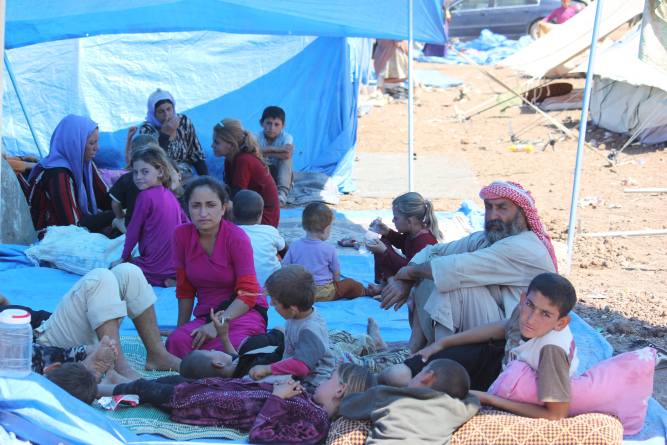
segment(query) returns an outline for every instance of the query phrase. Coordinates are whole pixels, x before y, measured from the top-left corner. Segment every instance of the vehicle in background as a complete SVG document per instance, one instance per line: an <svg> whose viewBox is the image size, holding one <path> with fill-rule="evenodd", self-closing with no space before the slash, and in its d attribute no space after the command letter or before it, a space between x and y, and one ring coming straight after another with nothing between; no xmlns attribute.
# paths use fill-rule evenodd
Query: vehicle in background
<svg viewBox="0 0 667 445"><path fill-rule="evenodd" d="M455 0L449 7L452 19L449 25L449 38L458 38L462 40L470 40L479 37L482 29L488 29L497 34L502 34L509 38L519 38L527 34L537 39L538 22L549 16L554 9L561 7L561 0ZM588 0L573 0L570 5L578 11L582 10L588 4Z"/></svg>

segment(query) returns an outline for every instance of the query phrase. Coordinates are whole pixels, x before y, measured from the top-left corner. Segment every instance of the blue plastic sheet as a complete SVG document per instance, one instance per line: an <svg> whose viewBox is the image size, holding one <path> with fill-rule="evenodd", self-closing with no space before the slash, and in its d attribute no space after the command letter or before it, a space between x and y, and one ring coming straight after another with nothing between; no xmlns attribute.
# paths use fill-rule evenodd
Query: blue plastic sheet
<svg viewBox="0 0 667 445"><path fill-rule="evenodd" d="M494 65L505 58L513 54L533 42L532 36L522 36L519 40L512 40L503 35L496 34L487 29L483 29L479 38L471 41L463 42L459 42L454 45L455 49L463 53L478 64L483 65ZM415 57L418 61L423 62L450 64L468 64L463 58L450 51L449 55L445 57L425 56L421 54Z"/></svg>
<svg viewBox="0 0 667 445"><path fill-rule="evenodd" d="M8 2L5 47L43 151L48 152L50 135L60 120L69 113L87 115L100 124L100 150L95 159L99 167L122 169L127 128L143 122L147 98L158 86L174 94L177 111L191 117L207 157L210 172L220 179L224 160L214 158L210 147L213 126L224 117L235 117L250 131L260 130L259 121L264 107L275 104L286 110L286 131L293 135L296 151L293 158L295 171L318 171L333 177L342 193L356 190L351 178L357 127L357 94L360 81L367 78L371 47L367 37L405 38L407 31L407 5L403 0L319 2L304 0L261 1L173 0L62 1L55 4L34 0ZM39 155L5 68L3 90L3 143L12 155ZM436 0L414 0L415 39L436 43L445 42L441 9Z"/></svg>
<svg viewBox="0 0 667 445"><path fill-rule="evenodd" d="M416 75L417 79L427 87L434 87L443 88L457 86L463 84L463 80L456 79L445 75L438 70L417 70Z"/></svg>

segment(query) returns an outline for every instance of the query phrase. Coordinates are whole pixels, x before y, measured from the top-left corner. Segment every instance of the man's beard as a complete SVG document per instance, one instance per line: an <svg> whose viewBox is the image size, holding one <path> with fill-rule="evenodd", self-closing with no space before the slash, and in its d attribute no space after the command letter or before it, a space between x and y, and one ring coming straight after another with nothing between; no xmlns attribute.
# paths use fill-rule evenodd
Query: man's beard
<svg viewBox="0 0 667 445"><path fill-rule="evenodd" d="M485 226L485 237L489 244L491 245L498 241L508 237L517 235L526 230L524 224L522 224L523 210L518 209L514 219L508 224L499 219L495 220L486 221ZM493 230L493 228L497 228L501 230Z"/></svg>

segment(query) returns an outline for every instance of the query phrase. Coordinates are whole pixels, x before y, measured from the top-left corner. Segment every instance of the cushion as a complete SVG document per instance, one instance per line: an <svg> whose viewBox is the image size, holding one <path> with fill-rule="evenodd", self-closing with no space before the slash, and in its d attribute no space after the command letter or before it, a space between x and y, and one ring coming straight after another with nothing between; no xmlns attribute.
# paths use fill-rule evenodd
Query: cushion
<svg viewBox="0 0 667 445"><path fill-rule="evenodd" d="M556 421L550 421L543 419L531 419L495 410L482 410L453 434L451 440L451 445L559 445L563 444L574 445L622 445L623 427L617 417L598 413L581 415ZM326 445L364 445L369 435L372 424L369 420L362 421L345 418L340 418L332 423Z"/></svg>
<svg viewBox="0 0 667 445"><path fill-rule="evenodd" d="M621 354L596 364L583 374L571 379L571 401L568 415L573 416L584 413L607 413L618 416L623 424L625 436L637 434L643 427L648 407L648 402L652 394L656 351L652 348L645 348ZM537 404L538 394L537 373L526 363L514 360L492 385L488 392L497 396L516 401Z"/></svg>

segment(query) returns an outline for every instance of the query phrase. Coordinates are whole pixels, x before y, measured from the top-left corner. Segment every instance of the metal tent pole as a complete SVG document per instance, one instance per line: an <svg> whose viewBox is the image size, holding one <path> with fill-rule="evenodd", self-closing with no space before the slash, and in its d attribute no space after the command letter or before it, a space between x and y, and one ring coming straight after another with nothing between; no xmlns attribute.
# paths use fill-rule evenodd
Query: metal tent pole
<svg viewBox="0 0 667 445"><path fill-rule="evenodd" d="M408 115L409 119L408 135L409 139L409 155L408 164L409 192L414 192L414 168L413 164L414 146L413 136L414 128L413 118L414 111L413 84L414 80L413 65L413 0L408 0L408 40L409 44L408 51L409 66L408 71L408 101L409 111Z"/></svg>
<svg viewBox="0 0 667 445"><path fill-rule="evenodd" d="M38 139L31 120L28 114L23 100L22 95L15 78L13 70L10 63L8 59L6 49L4 52L4 62L14 89L16 93L25 117L39 153L41 158L45 157L45 152L44 152Z"/></svg>
<svg viewBox="0 0 667 445"><path fill-rule="evenodd" d="M580 185L580 177L582 164L590 100L590 94L593 76L593 70L596 56L599 26L602 12L603 0L597 0L595 20L586 79L579 132L575 171L571 205L567 244L568 252L567 275L571 273L571 268L573 248L573 242L575 234L577 207Z"/></svg>

